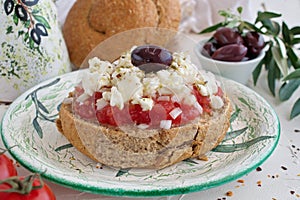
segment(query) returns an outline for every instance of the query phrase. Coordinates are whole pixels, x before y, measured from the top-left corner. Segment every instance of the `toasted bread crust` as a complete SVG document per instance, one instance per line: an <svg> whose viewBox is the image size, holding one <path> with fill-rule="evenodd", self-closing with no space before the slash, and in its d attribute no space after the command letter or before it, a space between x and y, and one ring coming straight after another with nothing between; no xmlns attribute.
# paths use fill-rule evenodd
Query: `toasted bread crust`
<svg viewBox="0 0 300 200"><path fill-rule="evenodd" d="M83 120L77 117L72 113L71 104L62 104L59 114L59 118L56 122L59 131L69 140L71 144L81 152L97 162L110 166L124 168L151 168L160 169L181 161L188 158L200 157L218 145L223 139L229 127L229 121L231 113L231 107L229 99L225 97L225 104L223 108L213 112L212 115L205 114L196 120L188 124L178 127L174 127L168 130L160 129L151 130L129 129L123 129L111 127L106 127L99 124Z"/></svg>
<svg viewBox="0 0 300 200"><path fill-rule="evenodd" d="M116 0L77 0L69 12L63 27L63 33L70 57L71 62L77 67L80 67L86 56L101 42L113 35L128 30L146 27L155 27L174 30L177 31L181 19L180 4L178 0L128 0L124 1Z"/></svg>

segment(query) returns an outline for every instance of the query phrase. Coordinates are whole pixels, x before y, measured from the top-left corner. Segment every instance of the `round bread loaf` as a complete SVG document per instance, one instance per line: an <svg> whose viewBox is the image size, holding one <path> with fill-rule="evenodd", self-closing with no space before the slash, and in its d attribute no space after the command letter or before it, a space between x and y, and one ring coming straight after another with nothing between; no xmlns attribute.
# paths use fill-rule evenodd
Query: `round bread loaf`
<svg viewBox="0 0 300 200"><path fill-rule="evenodd" d="M231 113L231 105L229 99L225 95L224 100L224 106L220 109L215 110L210 114L206 113L185 125L168 129L155 129L143 130L134 128L124 131L120 128L114 127L103 126L99 124L83 120L75 115L72 110L72 104L63 103L59 113L59 119L56 121L58 129L71 143L76 148L81 152L96 161L109 166L124 168L151 168L160 169L181 161L188 158L201 157L206 153L218 145L223 139L229 127L229 121Z"/></svg>
<svg viewBox="0 0 300 200"><path fill-rule="evenodd" d="M178 0L121 0L123 1L115 0L108 1L104 0L77 0L68 14L63 29L63 33L68 49L71 62L78 68L82 63L89 52L101 42L114 34L133 29L147 27L154 27L177 30L179 25L181 16L180 9L180 4Z"/></svg>

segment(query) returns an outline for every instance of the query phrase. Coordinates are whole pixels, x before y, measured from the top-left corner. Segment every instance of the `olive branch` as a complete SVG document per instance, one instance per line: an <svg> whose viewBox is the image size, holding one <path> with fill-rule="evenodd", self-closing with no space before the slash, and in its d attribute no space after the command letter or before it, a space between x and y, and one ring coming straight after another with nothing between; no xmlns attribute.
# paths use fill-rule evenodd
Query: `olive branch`
<svg viewBox="0 0 300 200"><path fill-rule="evenodd" d="M24 43L28 45L30 49L37 50L40 54L39 46L41 43L42 37L48 36L48 29L52 29L51 28L47 20L43 16L39 14L39 10L33 7L38 4L39 0L4 0L4 8L6 15L12 15L14 24L17 26L20 22L28 30L18 30L18 37L23 36ZM13 26L9 26L6 30L6 34L13 33Z"/></svg>
<svg viewBox="0 0 300 200"><path fill-rule="evenodd" d="M220 10L219 15L225 17L224 21L220 22L201 31L199 34L208 33L215 31L221 27L237 28L237 29L241 34L246 30L254 31L263 35L268 39L265 51L267 52L264 57L252 73L252 77L255 85L256 85L262 69L264 67L267 72L267 80L269 89L273 96L276 96L275 87L276 89L277 80L280 80L280 88L278 93L280 101L285 101L289 99L300 86L300 59L296 52L297 48L294 46L300 44L300 26L289 28L284 21L280 24L273 19L281 16L281 14L266 11L262 12L258 12L254 23L242 20L241 15L243 8L238 6L237 10L238 14L234 14L227 10ZM292 119L300 114L300 97L298 97L292 108L290 115L290 119Z"/></svg>

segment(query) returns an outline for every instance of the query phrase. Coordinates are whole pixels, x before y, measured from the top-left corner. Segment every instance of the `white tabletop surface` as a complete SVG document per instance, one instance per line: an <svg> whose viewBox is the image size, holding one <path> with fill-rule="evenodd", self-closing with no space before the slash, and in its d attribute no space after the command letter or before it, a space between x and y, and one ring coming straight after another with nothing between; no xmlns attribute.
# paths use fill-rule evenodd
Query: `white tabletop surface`
<svg viewBox="0 0 300 200"><path fill-rule="evenodd" d="M260 78L257 86L254 87L250 79L247 85L267 100L276 112L279 118L281 126L281 136L278 145L272 155L260 166L261 171L255 170L237 180L231 182L218 187L198 192L176 196L153 198L146 199L157 199L161 200L166 199L173 200L177 199L186 200L197 200L201 199L210 200L223 200L228 199L237 200L264 199L273 200L300 199L300 116L291 120L289 118L289 113L293 104L300 95L300 90L296 91L290 100L283 103L279 101L278 97L273 97L268 89L265 72ZM50 182L46 181L54 192L58 200L95 199L122 199L126 200L131 198L108 197L99 195L90 194L66 188ZM277 11L284 13L289 17L293 16L288 10L295 11L294 6L285 6L273 8ZM1 120L9 105L0 105L0 118ZM31 173L21 166L17 168L20 175L27 175ZM300 0L294 0L295 5L299 10ZM296 25L295 19L290 19L290 24ZM197 40L201 37L194 34L193 38ZM232 196L225 195L228 191L232 192ZM0 148L5 147L0 139ZM275 6L277 1L268 7ZM300 20L298 24L300 25Z"/></svg>

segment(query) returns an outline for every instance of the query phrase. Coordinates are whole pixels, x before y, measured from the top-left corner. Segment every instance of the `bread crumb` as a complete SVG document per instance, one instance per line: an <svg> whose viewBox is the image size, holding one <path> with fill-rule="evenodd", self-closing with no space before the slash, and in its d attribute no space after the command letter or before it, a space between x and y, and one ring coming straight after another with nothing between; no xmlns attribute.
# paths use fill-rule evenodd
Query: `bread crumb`
<svg viewBox="0 0 300 200"><path fill-rule="evenodd" d="M296 198L297 196L299 199L300 195L300 194L296 194Z"/></svg>
<svg viewBox="0 0 300 200"><path fill-rule="evenodd" d="M226 191L226 196L230 196L229 197L233 196L233 192L232 191L228 191L227 193Z"/></svg>
<svg viewBox="0 0 300 200"><path fill-rule="evenodd" d="M244 180L240 179L238 180L237 181L237 182L242 183L244 183Z"/></svg>
<svg viewBox="0 0 300 200"><path fill-rule="evenodd" d="M257 184L260 188L262 183L259 179L259 181L257 181Z"/></svg>
<svg viewBox="0 0 300 200"><path fill-rule="evenodd" d="M204 161L208 161L208 157L205 155L198 157L198 159Z"/></svg>
<svg viewBox="0 0 300 200"><path fill-rule="evenodd" d="M70 160L76 160L75 157L71 156L73 157L70 157Z"/></svg>

